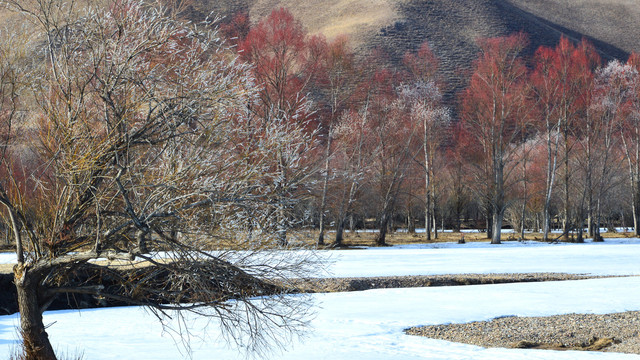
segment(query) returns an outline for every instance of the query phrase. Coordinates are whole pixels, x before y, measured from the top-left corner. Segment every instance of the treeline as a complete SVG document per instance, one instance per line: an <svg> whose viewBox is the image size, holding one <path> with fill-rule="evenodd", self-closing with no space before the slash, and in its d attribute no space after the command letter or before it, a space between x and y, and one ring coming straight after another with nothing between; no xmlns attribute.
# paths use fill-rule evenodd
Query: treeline
<svg viewBox="0 0 640 360"><path fill-rule="evenodd" d="M245 14L237 14L220 28L242 61L250 64L260 95L253 111L263 119L286 118L304 127L317 143L314 151L304 156L304 163L291 163L282 157L279 163L283 182L308 175L311 167L317 171L298 192L309 195L288 214L297 224L319 228L318 244L343 242L345 228L374 226L378 229L377 244L384 245L387 232L401 225L413 232L417 226L425 226L427 238L437 237L439 227L459 230L464 227L485 228L493 243L500 243L502 227L510 226L523 237L525 229L542 232L545 240L551 240L551 227L562 228L561 240L583 241L583 228L596 240L600 240L600 228L615 225L633 226L638 234L640 208L640 56L632 54L626 64L615 60L604 64L593 45L584 40L578 43L562 38L555 48L541 47L531 59L520 56L528 41L525 34L477 40L481 50L469 74L468 87L458 95L455 104L444 104L442 94L447 82L438 76L438 60L425 41L418 50L406 53L401 61L394 62L376 49L364 54L354 52L345 36L329 40L320 35L309 35L287 9L278 9L254 25ZM328 228L334 229L335 239L325 237Z"/></svg>

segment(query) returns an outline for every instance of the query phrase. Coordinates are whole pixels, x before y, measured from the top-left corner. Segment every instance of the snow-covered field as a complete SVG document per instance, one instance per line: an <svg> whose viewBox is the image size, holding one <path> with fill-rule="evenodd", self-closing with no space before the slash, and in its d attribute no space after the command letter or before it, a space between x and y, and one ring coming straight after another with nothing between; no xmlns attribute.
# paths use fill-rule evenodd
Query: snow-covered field
<svg viewBox="0 0 640 360"><path fill-rule="evenodd" d="M356 250L326 252L336 261L330 270L333 276L338 277L451 274L470 273L515 273L538 272L560 272L577 274L616 275L640 275L640 239L632 239L608 239L603 243L567 244L549 244L537 242L505 242L500 245L494 245L484 242L473 242L461 245L453 243L445 243L397 246L389 248L371 248Z"/></svg>
<svg viewBox="0 0 640 360"><path fill-rule="evenodd" d="M402 330L408 326L484 320L506 315L536 316L569 313L606 313L640 309L640 277L555 282L402 289L385 289L345 293L317 294L312 296L319 305L316 318L312 322L312 331L303 343L296 341L287 352L273 354L274 359L576 359L640 359L640 356L609 353L561 352L538 350L484 349L479 347L404 335ZM366 276L506 272L538 272L545 271L602 274L640 274L640 239L625 239L596 244L567 245L563 244L512 243L496 246L485 244L444 244L330 252L335 262L332 269L333 276ZM54 311L45 313L45 323L52 324L48 329L52 341L59 350L68 354L84 352L86 359L180 359L185 357L152 315L137 307L116 308L76 311ZM204 338L192 338L193 359L245 359L246 355L225 346L214 324L209 324ZM15 345L17 316L0 316L0 359L6 358ZM208 323L201 317L190 322L195 332Z"/></svg>

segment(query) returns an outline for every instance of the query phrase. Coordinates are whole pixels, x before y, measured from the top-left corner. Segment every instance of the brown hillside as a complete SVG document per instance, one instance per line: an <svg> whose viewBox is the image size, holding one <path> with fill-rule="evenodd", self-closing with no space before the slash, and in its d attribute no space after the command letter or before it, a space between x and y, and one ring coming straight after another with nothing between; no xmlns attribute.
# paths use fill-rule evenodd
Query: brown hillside
<svg viewBox="0 0 640 360"><path fill-rule="evenodd" d="M395 61L406 51L416 49L423 40L428 41L442 62L442 75L451 86L448 90L450 101L455 92L464 86L465 70L469 68L477 53L476 38L498 36L523 31L530 35L529 55L540 45L554 46L562 34L577 41L584 37L592 41L605 59L617 58L625 60L630 52L640 50L640 3L636 0L326 0L308 0L304 1L284 0L249 0L233 1L199 0L197 7L204 12L212 10L227 14L243 9L248 11L254 22L265 16L275 7L287 7L299 18L311 33L322 33L330 38L342 33L349 35L354 46L363 50L379 46L387 51Z"/></svg>

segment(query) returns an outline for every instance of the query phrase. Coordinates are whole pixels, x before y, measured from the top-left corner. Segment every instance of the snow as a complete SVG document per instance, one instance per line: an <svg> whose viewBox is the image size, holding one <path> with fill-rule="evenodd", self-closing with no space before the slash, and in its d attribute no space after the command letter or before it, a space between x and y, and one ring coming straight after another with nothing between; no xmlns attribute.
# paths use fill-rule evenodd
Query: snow
<svg viewBox="0 0 640 360"><path fill-rule="evenodd" d="M0 264L11 264L16 262L17 260L15 253L11 252L12 253L0 253Z"/></svg>
<svg viewBox="0 0 640 360"><path fill-rule="evenodd" d="M399 246L388 248L374 248L340 251L324 252L324 256L330 256L335 262L329 270L334 277L357 277L407 275L425 275L471 273L560 272L579 274L612 275L640 275L640 239L608 239L603 243L569 244L548 244L536 242L506 242L500 245L494 245L484 242L473 242L465 244L445 243Z"/></svg>
<svg viewBox="0 0 640 360"><path fill-rule="evenodd" d="M640 356L611 353L569 352L511 349L485 349L480 347L405 335L403 329L410 326L487 320L504 315L540 316L570 313L606 313L640 309L640 277L626 277L574 281L401 289L383 289L345 293L315 294L310 297L320 304L311 325L312 333L303 341L295 341L286 352L273 354L273 359L388 359L393 360L410 359L640 359ZM327 252L322 254L334 258L333 276L374 276L413 274L436 274L541 271L604 274L639 274L640 239L620 239L603 243L573 244L508 243L498 246L480 243L419 245ZM168 333L164 333L155 317L137 306L76 311L51 311L44 314L51 340L58 350L70 355L83 352L85 359L181 359L187 356ZM188 322L196 334L203 333L202 338L192 338L193 359L245 359L246 355L226 346L214 324L203 318L193 318ZM0 358L6 358L16 344L18 317L14 316L0 316Z"/></svg>
<svg viewBox="0 0 640 360"><path fill-rule="evenodd" d="M278 359L533 359L640 359L636 356L609 353L557 352L530 350L492 349L404 335L402 330L408 326L485 320L504 315L540 316L575 312L584 313L605 313L640 309L636 299L640 296L640 277L573 281L408 289L385 289L346 293L318 294L313 297L322 304L312 324L314 331L303 343L296 342L291 351L272 356ZM95 310L46 312L45 323L52 324L48 331L57 348L71 354L82 348L86 359L179 359L184 357L167 333L163 336L161 327L152 316L136 306ZM245 355L225 347L222 341L192 339L193 359L209 359L215 357L225 359L244 359ZM0 353L8 350L13 342L17 316L0 317ZM204 319L197 319L190 324L196 329L205 325ZM211 338L217 337L213 326L209 328Z"/></svg>

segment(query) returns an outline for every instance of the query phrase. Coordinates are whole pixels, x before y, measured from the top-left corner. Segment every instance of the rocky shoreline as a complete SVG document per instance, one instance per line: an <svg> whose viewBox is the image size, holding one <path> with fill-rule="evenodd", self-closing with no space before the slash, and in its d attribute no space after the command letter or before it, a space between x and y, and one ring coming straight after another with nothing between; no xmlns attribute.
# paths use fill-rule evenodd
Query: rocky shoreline
<svg viewBox="0 0 640 360"><path fill-rule="evenodd" d="M294 282L293 286L299 291L308 293L361 291L373 289L425 287L440 286L457 286L510 283L554 281L579 280L607 277L612 276L595 276L583 274L551 273L525 273L503 274L495 273L491 274L470 274L407 276L367 277L305 279Z"/></svg>
<svg viewBox="0 0 640 360"><path fill-rule="evenodd" d="M444 275L412 276L371 277L359 278L322 278L300 279L288 284L273 284L289 293L312 293L361 291L373 289L442 286L456 286L528 282L576 280L595 278L594 276L579 274L549 273L526 273L522 274L466 274ZM116 306L124 305L118 301L114 303L96 299L89 295L74 295L76 296L59 297L50 308L58 310ZM13 283L13 273L0 273L0 315L7 315L17 312L16 292Z"/></svg>
<svg viewBox="0 0 640 360"><path fill-rule="evenodd" d="M577 350L614 352L634 354L640 354L640 312L634 310L628 312L601 315L593 314L572 314L543 317L518 317L514 316L497 318L490 321L474 322L462 324L454 324L413 327L405 330L407 334L488 347L544 349L553 350Z"/></svg>

